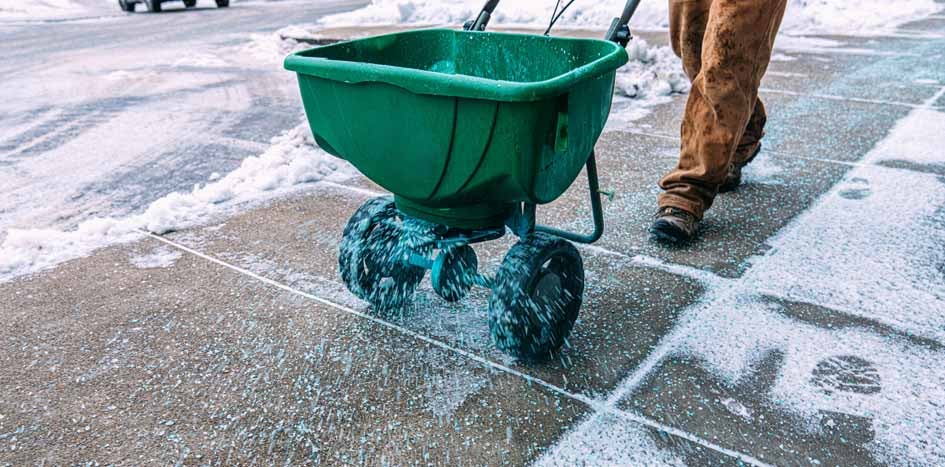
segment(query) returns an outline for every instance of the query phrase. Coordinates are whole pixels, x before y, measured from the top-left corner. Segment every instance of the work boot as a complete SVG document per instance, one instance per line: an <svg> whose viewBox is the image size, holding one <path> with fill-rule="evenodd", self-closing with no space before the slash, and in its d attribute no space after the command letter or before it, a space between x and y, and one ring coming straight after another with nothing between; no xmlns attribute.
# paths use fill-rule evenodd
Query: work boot
<svg viewBox="0 0 945 467"><path fill-rule="evenodd" d="M684 210L674 207L661 207L657 213L656 218L650 229L651 235L654 240L664 243L671 244L679 244L687 242L694 238L699 220L692 214Z"/></svg>
<svg viewBox="0 0 945 467"><path fill-rule="evenodd" d="M737 162L740 158L737 154L729 168L728 174L723 182L719 187L719 193L726 193L734 191L740 186L742 177L742 169L754 160L760 151L761 149L761 142L757 142L753 147L750 147L746 150L750 151L750 155L741 162Z"/></svg>

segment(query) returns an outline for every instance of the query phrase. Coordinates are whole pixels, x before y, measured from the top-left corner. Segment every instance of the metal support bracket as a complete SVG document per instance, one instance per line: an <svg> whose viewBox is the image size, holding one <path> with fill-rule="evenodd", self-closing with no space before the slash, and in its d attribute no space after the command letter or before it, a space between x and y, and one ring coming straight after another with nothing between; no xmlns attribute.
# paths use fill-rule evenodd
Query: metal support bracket
<svg viewBox="0 0 945 467"><path fill-rule="evenodd" d="M562 230L554 227L536 224L536 216L537 205L530 203L522 203L514 212L507 222L507 226L517 237L523 237L533 232L542 232L558 236L577 243L590 244L595 242L601 238L604 232L604 218L602 202L602 195L612 196L611 192L606 192L600 189L595 155L593 152L589 157L586 164L586 170L592 213L594 229L589 235Z"/></svg>

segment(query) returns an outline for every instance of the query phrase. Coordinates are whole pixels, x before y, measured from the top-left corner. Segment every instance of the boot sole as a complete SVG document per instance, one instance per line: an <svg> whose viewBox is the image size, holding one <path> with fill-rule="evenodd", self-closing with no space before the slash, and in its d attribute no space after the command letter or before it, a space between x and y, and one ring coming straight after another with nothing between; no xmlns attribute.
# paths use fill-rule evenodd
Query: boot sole
<svg viewBox="0 0 945 467"><path fill-rule="evenodd" d="M666 222L655 221L650 230L651 238L659 242L668 244L677 245L688 243L692 238L692 236L686 235L685 232Z"/></svg>

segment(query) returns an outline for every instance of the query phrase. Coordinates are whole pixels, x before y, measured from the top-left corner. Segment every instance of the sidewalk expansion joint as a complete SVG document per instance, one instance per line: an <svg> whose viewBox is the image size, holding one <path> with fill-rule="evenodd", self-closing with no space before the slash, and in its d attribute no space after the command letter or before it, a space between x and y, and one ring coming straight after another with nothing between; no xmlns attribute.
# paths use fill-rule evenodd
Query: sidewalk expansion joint
<svg viewBox="0 0 945 467"><path fill-rule="evenodd" d="M871 104L904 107L913 109L920 108L930 108L935 109L934 100L930 103L915 104L897 101L890 101L877 99L873 99L814 93L808 93L768 88L763 87L758 90L764 93L777 94L837 101Z"/></svg>
<svg viewBox="0 0 945 467"><path fill-rule="evenodd" d="M789 153L771 149L763 148L762 152L783 159L803 160L850 167L874 168L886 170L906 172L916 174L928 174L929 172L912 168L902 167L895 167L879 164L850 161L794 155ZM677 142L681 141L680 137L672 135L633 129L620 130L611 130L609 131L643 136ZM675 159L677 156L661 155L663 159ZM926 109L930 107L919 106L918 109Z"/></svg>
<svg viewBox="0 0 945 467"><path fill-rule="evenodd" d="M750 465L765 467L771 465L752 456L723 447L696 435L635 413L619 409L609 401L600 401L584 395L572 392L557 385L447 343L438 340L396 324L300 290L198 251L146 230L141 230L146 236L179 250L243 275L267 285L313 301L396 332L428 345L435 347L474 362L482 366L520 379L527 383L541 387L554 394L581 403L596 412L593 416L604 413L651 428L669 435L677 437Z"/></svg>

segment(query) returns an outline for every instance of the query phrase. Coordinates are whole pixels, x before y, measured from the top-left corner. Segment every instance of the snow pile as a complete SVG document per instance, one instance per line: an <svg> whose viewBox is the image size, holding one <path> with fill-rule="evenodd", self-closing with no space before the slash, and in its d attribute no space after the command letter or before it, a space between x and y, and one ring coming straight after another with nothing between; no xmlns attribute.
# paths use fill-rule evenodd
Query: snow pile
<svg viewBox="0 0 945 467"><path fill-rule="evenodd" d="M269 34L250 34L250 42L241 50L246 54L266 62L280 63L289 54L316 46L323 38L318 34L320 26L309 24L301 24L287 26Z"/></svg>
<svg viewBox="0 0 945 467"><path fill-rule="evenodd" d="M934 0L862 0L854 2L847 0L788 0L788 11L785 17L783 30L793 33L847 33L874 32L878 29L886 29L936 12L939 8ZM389 24L434 25L457 25L475 17L484 4L484 0L375 0L367 7L351 12L328 16L319 24L332 27ZM556 27L585 27L597 29L606 29L614 17L619 15L625 5L625 0L577 0L566 12ZM513 26L548 26L555 0L507 0L499 4L492 23ZM668 1L643 1L632 21L633 27L661 29L668 28Z"/></svg>
<svg viewBox="0 0 945 467"><path fill-rule="evenodd" d="M628 45L627 50L630 60L627 65L618 70L616 85L616 93L626 97L640 99L650 99L668 96L675 93L687 93L690 88L690 82L682 70L680 59L674 55L673 51L668 47L650 47L644 39L636 38Z"/></svg>
<svg viewBox="0 0 945 467"><path fill-rule="evenodd" d="M141 237L144 230L160 234L207 223L214 218L234 212L240 208L284 195L309 183L325 180L338 182L349 178L352 171L343 162L318 149L307 125L303 124L272 140L272 146L259 156L249 157L233 172L208 184L195 186L190 193L172 193L152 203L143 213L125 218L98 218L84 222L71 232L51 229L10 229L0 247L0 282L48 268L62 262L84 256L101 247L135 240Z"/></svg>

